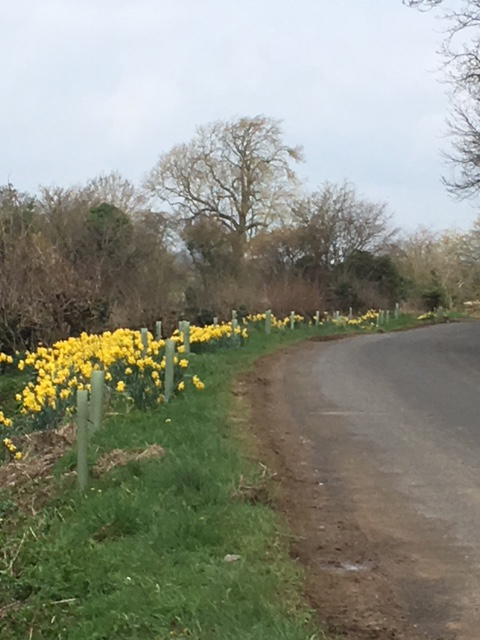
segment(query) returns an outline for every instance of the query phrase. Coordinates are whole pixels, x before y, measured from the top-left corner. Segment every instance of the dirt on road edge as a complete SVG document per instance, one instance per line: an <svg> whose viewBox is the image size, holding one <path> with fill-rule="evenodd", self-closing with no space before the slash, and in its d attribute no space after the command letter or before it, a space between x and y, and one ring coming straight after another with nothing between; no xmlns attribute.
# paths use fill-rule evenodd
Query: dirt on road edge
<svg viewBox="0 0 480 640"><path fill-rule="evenodd" d="M430 638L441 640L456 637L452 635L426 635L420 632L408 614L396 585L392 583L391 574L386 564L408 564L410 559L398 540L393 543L388 537L380 544L368 536L368 527L361 526L356 506L351 499L335 457L338 452L325 451L324 465L318 463L318 450L313 456L313 443L292 417L282 389L292 352L309 351L312 345L308 343L283 350L258 361L253 370L238 381L235 392L249 407L251 427L262 460L274 474L274 500L276 508L284 514L294 537L290 549L292 557L300 562L306 570L306 599L318 613L319 621L333 636L350 640L415 640ZM367 494L372 480L366 471L362 481ZM415 586L412 582L412 597L416 597ZM377 510L382 510L383 505L376 505ZM404 514L398 513L399 523ZM348 477L348 463L344 470ZM346 452L342 451L343 465ZM314 345L320 350L323 345Z"/></svg>

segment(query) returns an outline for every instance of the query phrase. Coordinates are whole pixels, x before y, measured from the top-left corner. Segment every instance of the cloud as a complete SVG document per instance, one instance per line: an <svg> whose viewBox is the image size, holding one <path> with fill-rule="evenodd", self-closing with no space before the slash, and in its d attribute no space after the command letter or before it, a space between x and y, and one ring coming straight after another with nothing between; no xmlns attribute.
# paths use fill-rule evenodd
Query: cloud
<svg viewBox="0 0 480 640"><path fill-rule="evenodd" d="M445 87L439 83L437 50L440 37L433 15L407 10L399 1L299 0L293 3L288 0L101 0L19 0L4 7L0 27L1 93L0 130L4 153L0 155L0 183L10 178L19 188L34 190L40 183L66 184L84 180L100 172L118 169L132 179L140 179L160 155L174 144L189 139L198 124L235 115L264 113L282 119L289 142L304 144L307 162L300 170L311 185L348 178L364 192L387 196L400 224L433 223L437 226L469 223L475 213L469 206L451 202L439 181L443 169L440 150L449 146L442 136L447 109Z"/></svg>

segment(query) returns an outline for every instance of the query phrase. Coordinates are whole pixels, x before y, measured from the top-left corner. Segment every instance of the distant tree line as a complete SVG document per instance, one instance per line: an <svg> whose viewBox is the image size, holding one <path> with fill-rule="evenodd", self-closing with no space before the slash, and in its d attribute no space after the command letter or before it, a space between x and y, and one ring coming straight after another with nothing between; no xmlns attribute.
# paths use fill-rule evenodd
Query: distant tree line
<svg viewBox="0 0 480 640"><path fill-rule="evenodd" d="M0 349L18 349L90 331L100 331L121 326L151 326L159 318L171 326L182 316L198 322L212 321L213 316L227 317L233 307L246 312L271 308L278 314L296 311L313 315L318 310L385 308L402 299L421 305L454 304L475 295L480 284L480 223L467 235L448 233L438 237L425 231L404 239L392 225L387 206L364 197L350 184L324 184L312 193L307 193L296 176L294 165L302 160L302 149L286 145L279 122L260 115L200 127L190 142L178 145L163 155L139 186L115 173L98 177L79 187L42 187L36 194L23 193L10 184L0 187Z"/></svg>

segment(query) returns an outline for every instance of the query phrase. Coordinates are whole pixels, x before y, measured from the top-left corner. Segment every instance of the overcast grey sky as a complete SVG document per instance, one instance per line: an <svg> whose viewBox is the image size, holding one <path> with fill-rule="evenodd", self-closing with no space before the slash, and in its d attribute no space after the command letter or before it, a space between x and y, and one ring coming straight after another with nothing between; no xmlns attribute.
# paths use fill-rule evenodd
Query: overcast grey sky
<svg viewBox="0 0 480 640"><path fill-rule="evenodd" d="M233 116L264 114L282 119L287 141L304 146L306 161L299 171L312 189L324 181L352 180L365 195L388 201L399 225L412 229L421 223L439 228L454 225L467 227L477 213L471 204L452 201L439 181L445 167L439 150L448 148L444 123L448 108L445 86L439 83L437 48L441 40L441 24L430 14L404 8L400 0L20 0L0 3L0 130L3 151L0 155L0 184L10 180L17 188L35 191L39 184L72 184L114 169L137 182L152 167L160 153L192 136L196 125Z"/></svg>

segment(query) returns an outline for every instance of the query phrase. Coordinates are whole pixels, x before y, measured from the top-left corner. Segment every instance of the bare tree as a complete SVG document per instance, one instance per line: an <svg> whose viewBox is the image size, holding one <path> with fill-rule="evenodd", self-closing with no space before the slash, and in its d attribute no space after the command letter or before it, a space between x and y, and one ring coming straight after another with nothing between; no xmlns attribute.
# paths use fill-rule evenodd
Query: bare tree
<svg viewBox="0 0 480 640"><path fill-rule="evenodd" d="M438 296L438 304L445 304L449 307L474 295L480 266L475 226L471 233L461 233L455 230L448 230L441 233L435 233L427 229L421 229L404 240L402 248L398 258L402 271L413 287L411 294L413 299L417 296L424 299Z"/></svg>
<svg viewBox="0 0 480 640"><path fill-rule="evenodd" d="M93 205L98 205L103 203L107 203L114 206L130 215L136 215L147 208L147 199L140 189L130 181L126 179L116 170L108 174L102 174L90 180L84 189L85 193Z"/></svg>
<svg viewBox="0 0 480 640"><path fill-rule="evenodd" d="M461 198L476 197L480 194L480 0L461 0L446 2L442 0L404 0L404 4L422 9L441 7L446 26L446 36L441 52L445 62L446 78L451 90L451 115L447 122L452 139L453 151L445 155L452 168L451 175L442 180L451 193Z"/></svg>
<svg viewBox="0 0 480 640"><path fill-rule="evenodd" d="M232 236L236 257L241 261L244 255L247 241L260 230L285 217L288 213L290 200L298 182L290 163L301 161L301 149L284 143L279 122L263 116L245 117L225 122L216 122L199 128L190 143L178 145L162 156L145 181L146 191L158 199L162 207L168 206L177 221L194 220L203 217L214 217Z"/></svg>
<svg viewBox="0 0 480 640"><path fill-rule="evenodd" d="M19 193L12 185L0 186L0 349L30 346L40 339L47 343L86 330L95 331L118 326L133 326L152 322L167 313L179 301L183 277L168 246L168 230L164 218L144 208L144 199L138 199L132 186L116 174L89 181L87 185L68 188L41 188L37 197ZM123 203L128 211L123 211L118 205Z"/></svg>
<svg viewBox="0 0 480 640"><path fill-rule="evenodd" d="M410 7L423 8L429 9L439 5L443 3L443 0L403 0L403 4Z"/></svg>
<svg viewBox="0 0 480 640"><path fill-rule="evenodd" d="M364 251L375 252L387 246L396 231L390 227L390 217L385 203L377 203L358 195L354 187L348 183L338 185L326 183L322 189L299 201L294 208L294 219L300 234L300 242L304 251L318 268L329 270L344 262L353 252Z"/></svg>

